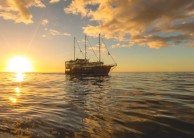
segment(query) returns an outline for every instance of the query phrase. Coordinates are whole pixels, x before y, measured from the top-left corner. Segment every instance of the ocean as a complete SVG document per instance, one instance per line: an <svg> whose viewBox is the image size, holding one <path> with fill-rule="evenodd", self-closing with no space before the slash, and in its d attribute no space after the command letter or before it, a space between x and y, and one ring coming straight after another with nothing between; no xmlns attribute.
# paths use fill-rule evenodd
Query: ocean
<svg viewBox="0 0 194 138"><path fill-rule="evenodd" d="M69 76L62 73L20 73L16 74L12 73L0 73L0 138L18 138L22 137L43 138L54 138L77 137L118 138L116 137L127 138L190 138L194 137L194 73L112 73L108 76L101 77L89 76Z"/></svg>

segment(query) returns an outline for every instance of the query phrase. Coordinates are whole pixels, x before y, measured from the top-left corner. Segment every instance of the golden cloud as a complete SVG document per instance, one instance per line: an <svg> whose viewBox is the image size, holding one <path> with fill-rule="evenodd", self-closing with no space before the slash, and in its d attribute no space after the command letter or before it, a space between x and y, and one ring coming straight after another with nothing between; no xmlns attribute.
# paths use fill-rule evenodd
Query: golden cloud
<svg viewBox="0 0 194 138"><path fill-rule="evenodd" d="M32 6L39 7L45 7L45 5L40 1L42 0L2 0L4 1L0 1L0 17L1 17L6 20L13 20L17 23L27 23L25 24L31 23L33 22L32 18L32 14L28 11L28 8Z"/></svg>
<svg viewBox="0 0 194 138"><path fill-rule="evenodd" d="M60 0L50 0L50 3L56 3L60 2Z"/></svg>
<svg viewBox="0 0 194 138"><path fill-rule="evenodd" d="M45 26L49 23L48 19L43 19L41 23L44 27Z"/></svg>
<svg viewBox="0 0 194 138"><path fill-rule="evenodd" d="M61 32L57 30L53 29L46 29L46 31L47 31L49 35L56 36L70 36L71 34L65 32Z"/></svg>
<svg viewBox="0 0 194 138"><path fill-rule="evenodd" d="M133 45L148 46L152 48L160 48L170 46L176 44L186 44L185 42L189 42L188 44L193 43L193 35L191 35L194 29L194 0L188 0L185 1L181 0L169 0L171 1L163 0L125 0L74 0L68 7L63 10L67 13L79 14L90 19L92 21L94 21L98 24L96 25L89 24L83 28L85 33L88 35L94 36L99 33L101 33L107 38L112 38L126 43L121 46L127 46L126 41L130 46ZM112 47L118 47L118 45Z"/></svg>

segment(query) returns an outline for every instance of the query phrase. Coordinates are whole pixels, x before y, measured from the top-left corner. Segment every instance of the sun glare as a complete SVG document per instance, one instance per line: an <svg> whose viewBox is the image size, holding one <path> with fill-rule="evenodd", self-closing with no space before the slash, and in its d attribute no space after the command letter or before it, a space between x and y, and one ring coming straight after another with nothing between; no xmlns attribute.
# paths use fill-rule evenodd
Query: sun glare
<svg viewBox="0 0 194 138"><path fill-rule="evenodd" d="M18 72L16 73L20 72L18 73L26 72L30 72L34 71L32 69L32 65L30 61L29 59L28 61L28 58L22 56L18 56L13 58L8 62L8 66L7 71L12 72Z"/></svg>

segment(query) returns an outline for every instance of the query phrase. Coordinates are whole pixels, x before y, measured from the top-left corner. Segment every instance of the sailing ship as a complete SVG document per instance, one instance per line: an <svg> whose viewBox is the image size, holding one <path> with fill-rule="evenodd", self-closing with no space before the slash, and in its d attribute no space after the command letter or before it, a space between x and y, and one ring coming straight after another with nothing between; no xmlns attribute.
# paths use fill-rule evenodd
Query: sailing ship
<svg viewBox="0 0 194 138"><path fill-rule="evenodd" d="M70 60L65 62L65 73L68 74L83 75L81 74L88 75L96 75L105 76L109 74L110 70L117 66L117 65L113 58L110 54L108 51L108 53L111 57L114 62L114 64L105 65L103 61L101 61L101 42L100 33L99 35L99 52L98 61L94 62L90 62L89 59L86 58L86 35L85 38L85 58L82 59L78 58L75 59L75 36L74 39L74 60Z"/></svg>

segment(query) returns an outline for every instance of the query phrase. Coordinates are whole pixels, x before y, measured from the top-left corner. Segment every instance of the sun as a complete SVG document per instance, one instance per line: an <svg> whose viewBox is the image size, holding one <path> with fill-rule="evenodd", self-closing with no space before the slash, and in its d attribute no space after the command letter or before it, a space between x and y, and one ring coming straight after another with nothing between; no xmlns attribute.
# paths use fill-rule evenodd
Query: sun
<svg viewBox="0 0 194 138"><path fill-rule="evenodd" d="M11 59L10 60L8 63L8 66L7 71L10 72L18 72L16 73L20 72L18 73L27 72L31 72L33 71L31 62L27 57L21 56L18 56L14 57Z"/></svg>

